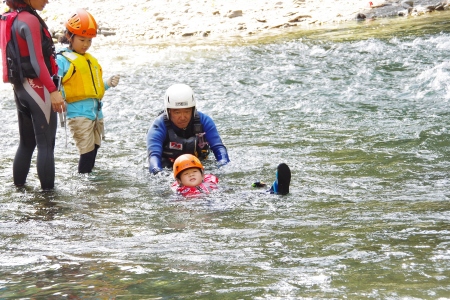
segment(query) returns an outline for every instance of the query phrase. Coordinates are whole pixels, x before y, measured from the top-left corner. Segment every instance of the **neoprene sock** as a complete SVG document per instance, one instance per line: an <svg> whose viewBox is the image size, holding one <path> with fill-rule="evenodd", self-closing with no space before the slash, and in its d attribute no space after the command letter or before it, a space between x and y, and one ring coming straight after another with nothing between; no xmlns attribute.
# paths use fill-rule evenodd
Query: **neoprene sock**
<svg viewBox="0 0 450 300"><path fill-rule="evenodd" d="M97 153L99 146L97 145L96 144L94 150L91 151L87 153L80 155L78 167L78 172L81 173L91 173L94 166Z"/></svg>
<svg viewBox="0 0 450 300"><path fill-rule="evenodd" d="M285 195L289 193L289 188L291 176L291 172L289 167L284 163L280 163L277 168L276 179L273 184L269 191L269 192L274 194Z"/></svg>

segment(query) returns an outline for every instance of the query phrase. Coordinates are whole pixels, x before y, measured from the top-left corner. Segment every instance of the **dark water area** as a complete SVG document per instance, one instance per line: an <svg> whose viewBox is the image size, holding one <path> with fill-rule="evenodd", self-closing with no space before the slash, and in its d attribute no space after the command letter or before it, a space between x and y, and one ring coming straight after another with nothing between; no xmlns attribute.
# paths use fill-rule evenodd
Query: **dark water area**
<svg viewBox="0 0 450 300"><path fill-rule="evenodd" d="M448 299L450 292L450 206L449 202L450 134L450 14L445 12L426 17L358 23L305 31L293 31L252 41L180 44L164 46L93 46L91 53L99 59L107 75L122 74L120 85L105 95L106 140L100 149L95 170L89 177L76 174L78 155L68 131L58 128L56 151L56 190L52 193L40 193L34 162L26 187L18 189L12 185L12 163L18 140L16 114L11 88L5 84L0 86L1 129L0 182L0 299ZM169 189L172 179L170 175L154 176L147 172L145 136L148 127L161 109L164 91L176 81L192 85L197 97L198 108L213 118L229 151L231 163L218 170L212 159L206 162L206 171L218 175L221 188L217 193L193 200L180 199ZM291 193L286 196L269 195L251 187L252 182L259 180L271 183L279 162L286 162L292 169Z"/></svg>

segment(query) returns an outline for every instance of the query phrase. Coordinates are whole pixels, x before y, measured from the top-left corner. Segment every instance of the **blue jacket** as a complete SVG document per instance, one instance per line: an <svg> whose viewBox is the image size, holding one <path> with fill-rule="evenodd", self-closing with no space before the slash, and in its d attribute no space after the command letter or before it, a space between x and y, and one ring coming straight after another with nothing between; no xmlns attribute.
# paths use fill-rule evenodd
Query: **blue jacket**
<svg viewBox="0 0 450 300"><path fill-rule="evenodd" d="M154 174L155 174L162 170L162 162L163 146L166 140L167 134L167 129L164 122L164 118L165 114L160 114L154 121L147 134L147 151L149 162L149 171ZM198 111L197 112L200 118L200 122L202 125L205 132L205 138L214 154L215 158L219 165L224 165L230 162L226 148L223 144L218 132L216 126L211 117ZM171 124L175 130L181 130L172 123ZM192 119L189 126L193 126L193 122Z"/></svg>
<svg viewBox="0 0 450 300"><path fill-rule="evenodd" d="M99 110L99 102L97 99L90 98L70 103L66 103L67 109L67 118L84 117L94 121L96 118L103 119L102 109ZM57 55L58 75L62 77L66 74L69 69L71 63L62 55ZM65 51L66 52L74 52L68 48L65 48L58 51L59 52ZM110 89L105 80L104 82L105 90ZM63 97L65 97L63 86L61 92Z"/></svg>

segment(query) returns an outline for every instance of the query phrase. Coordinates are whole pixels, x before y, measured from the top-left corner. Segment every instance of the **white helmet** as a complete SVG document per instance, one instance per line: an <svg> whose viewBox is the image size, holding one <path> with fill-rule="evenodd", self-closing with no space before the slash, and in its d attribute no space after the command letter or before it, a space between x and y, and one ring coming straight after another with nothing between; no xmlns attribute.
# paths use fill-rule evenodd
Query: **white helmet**
<svg viewBox="0 0 450 300"><path fill-rule="evenodd" d="M167 90L165 94L164 100L165 110L166 115L168 116L168 109L178 109L195 107L196 103L192 89L188 85L184 84L175 84L170 86Z"/></svg>

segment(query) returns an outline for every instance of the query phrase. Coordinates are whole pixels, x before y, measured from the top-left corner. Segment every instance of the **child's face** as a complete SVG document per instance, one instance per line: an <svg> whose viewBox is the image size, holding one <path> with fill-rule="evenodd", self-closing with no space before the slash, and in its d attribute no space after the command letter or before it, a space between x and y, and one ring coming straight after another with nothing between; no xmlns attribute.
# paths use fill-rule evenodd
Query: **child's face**
<svg viewBox="0 0 450 300"><path fill-rule="evenodd" d="M85 54L86 52L90 47L92 43L92 38L82 37L84 36L73 35L70 40L71 42L71 49L79 54Z"/></svg>
<svg viewBox="0 0 450 300"><path fill-rule="evenodd" d="M181 174L177 180L181 185L191 187L197 186L201 184L204 178L203 173L197 168L190 168L181 172Z"/></svg>

